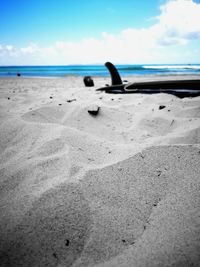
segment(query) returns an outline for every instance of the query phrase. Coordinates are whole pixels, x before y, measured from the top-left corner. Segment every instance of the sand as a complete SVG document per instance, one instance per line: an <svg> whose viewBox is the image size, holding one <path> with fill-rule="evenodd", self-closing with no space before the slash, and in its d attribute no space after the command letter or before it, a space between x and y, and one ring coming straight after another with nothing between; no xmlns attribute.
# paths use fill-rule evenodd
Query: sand
<svg viewBox="0 0 200 267"><path fill-rule="evenodd" d="M81 77L52 78L21 78L0 78L0 266L71 266L75 267L84 266L108 267L113 266L200 266L200 97L181 99L169 94L144 95L142 94L114 95L94 90L110 82L108 78L94 77L95 87L85 87ZM94 104L100 107L98 115L94 116L87 112ZM130 81L143 79L126 77ZM159 109L159 105L164 105L164 109Z"/></svg>

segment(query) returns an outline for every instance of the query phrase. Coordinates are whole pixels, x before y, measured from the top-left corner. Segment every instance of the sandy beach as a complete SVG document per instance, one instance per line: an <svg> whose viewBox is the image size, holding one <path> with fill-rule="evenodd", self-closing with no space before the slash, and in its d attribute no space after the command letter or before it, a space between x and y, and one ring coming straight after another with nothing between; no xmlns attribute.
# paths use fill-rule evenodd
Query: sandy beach
<svg viewBox="0 0 200 267"><path fill-rule="evenodd" d="M182 99L165 93L149 95L141 94L107 94L94 90L111 82L109 78L93 77L95 87L85 87L82 77L69 76L65 78L0 78L0 266L41 266L104 267L117 266L121 267L188 266L200 266L200 97ZM100 108L97 116L87 113L95 104ZM125 77L128 81L149 79Z"/></svg>

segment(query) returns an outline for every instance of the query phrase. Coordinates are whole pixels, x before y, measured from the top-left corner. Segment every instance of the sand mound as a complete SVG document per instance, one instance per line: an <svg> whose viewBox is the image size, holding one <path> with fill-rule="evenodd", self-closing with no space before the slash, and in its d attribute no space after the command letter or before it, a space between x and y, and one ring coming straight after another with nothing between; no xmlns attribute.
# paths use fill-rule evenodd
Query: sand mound
<svg viewBox="0 0 200 267"><path fill-rule="evenodd" d="M181 136L175 137L170 140L170 143L173 144L200 144L200 127L196 128L195 128L191 130L184 132L182 132Z"/></svg>
<svg viewBox="0 0 200 267"><path fill-rule="evenodd" d="M59 109L58 107L52 106L54 107L47 107L39 109L37 109L26 113L21 117L30 122L50 123L58 123L58 125L61 119L62 121L62 117L65 115L65 111L64 113L61 108Z"/></svg>
<svg viewBox="0 0 200 267"><path fill-rule="evenodd" d="M200 107L198 106L199 107L188 108L183 111L183 110L177 113L176 115L177 117L192 118L200 118Z"/></svg>
<svg viewBox="0 0 200 267"><path fill-rule="evenodd" d="M199 142L200 138L199 97L191 99L179 99L174 96L164 94L152 95L131 94L127 95L109 95L84 87L80 78L70 77L66 79L0 79L1 90L0 121L0 256L1 266L126 266L193 266L199 263L200 241L198 219L200 207L199 197L200 181L200 149ZM98 105L100 109L98 116L89 115L88 110L92 104ZM96 84L103 86L106 80L98 78Z"/></svg>
<svg viewBox="0 0 200 267"><path fill-rule="evenodd" d="M1 261L4 265L18 266L21 264L42 266L46 265L53 266L58 263L64 266L70 266L74 261L74 266L93 266L97 263L107 261L111 258L121 253L120 260L116 259L104 266L130 266L130 261L138 266L143 262L150 261L151 266L158 263L166 264L169 259L168 255L173 247L173 254L170 258L172 262L179 258L186 265L187 261L195 262L198 253L197 214L199 202L199 193L200 185L199 178L200 150L191 146L179 147L152 147L126 160L102 169L88 171L78 184L63 182L56 186L47 190L32 202L31 206L12 228L9 224L9 220L1 219L5 223L1 224ZM23 196L18 195L17 202L21 205L20 200ZM150 247L154 251L149 260ZM127 263L127 256L123 257L123 252L130 257ZM121 261L128 265L119 265ZM14 189L7 189L8 193ZM190 251L194 252L192 257ZM159 236L156 240L155 235Z"/></svg>
<svg viewBox="0 0 200 267"><path fill-rule="evenodd" d="M61 262L69 266L80 256L87 238L91 224L89 204L85 199L78 185L69 184L65 184L59 186L44 193L38 200L34 202L30 210L25 214L20 222L10 233L1 232L1 266L54 266Z"/></svg>
<svg viewBox="0 0 200 267"><path fill-rule="evenodd" d="M172 123L172 120L168 120L160 117L153 117L155 118L147 119L142 119L139 124L139 128L142 130L146 130L147 133L151 136L162 136L167 134L173 130L174 132L175 124Z"/></svg>
<svg viewBox="0 0 200 267"><path fill-rule="evenodd" d="M168 254L171 250L172 245L174 252L171 260L174 261L178 256L186 265L187 261L180 251L183 249L186 256L192 250L195 256L194 259L198 256L198 250L199 246L197 242L200 237L198 233L197 213L199 206L199 193L200 183L199 179L200 171L199 167L200 159L200 150L188 147L157 147L146 150L129 159L101 170L88 172L81 182L81 187L90 204L92 210L94 225L91 231L89 239L82 253L82 257L75 266L82 266L93 265L98 262L104 261L120 253L128 248L131 249L130 256L132 263L124 259L127 265L119 264L118 260L113 260L113 266L140 266L143 261L148 262L148 254L151 248L153 242L155 247L162 246L158 251L154 250L155 256L149 264L154 267L159 259L159 264L168 263ZM134 252L138 250L142 243L143 247L140 253L140 259L135 258ZM158 240L156 240L155 235L156 229L159 229ZM188 238L187 243L184 236L185 231ZM196 235L191 231L196 227ZM109 263L104 266L111 266Z"/></svg>

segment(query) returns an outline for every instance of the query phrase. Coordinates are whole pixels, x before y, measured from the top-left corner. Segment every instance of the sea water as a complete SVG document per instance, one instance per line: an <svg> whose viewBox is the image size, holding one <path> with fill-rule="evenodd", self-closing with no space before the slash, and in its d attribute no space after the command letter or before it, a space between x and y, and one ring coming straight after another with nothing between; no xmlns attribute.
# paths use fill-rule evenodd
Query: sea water
<svg viewBox="0 0 200 267"><path fill-rule="evenodd" d="M104 65L69 65L65 66L0 66L0 77L13 77L17 76L17 74L23 77L65 77L70 75L77 76L109 76L109 73L107 69ZM143 65L116 65L119 72L122 77L133 75L139 76L142 75L200 75L200 64L191 64L167 65L145 64Z"/></svg>

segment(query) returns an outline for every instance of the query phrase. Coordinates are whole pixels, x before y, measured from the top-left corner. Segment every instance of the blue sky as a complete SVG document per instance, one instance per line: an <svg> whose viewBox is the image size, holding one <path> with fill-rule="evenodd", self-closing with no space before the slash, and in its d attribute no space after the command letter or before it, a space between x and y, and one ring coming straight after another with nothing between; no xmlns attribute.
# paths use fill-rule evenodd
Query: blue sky
<svg viewBox="0 0 200 267"><path fill-rule="evenodd" d="M111 60L118 63L200 63L200 51L199 47L200 41L200 0L186 0L78 0L0 0L0 8L1 12L0 23L0 65L66 64L77 63L85 64L92 63L102 63L107 60Z"/></svg>
<svg viewBox="0 0 200 267"><path fill-rule="evenodd" d="M104 30L112 33L116 33L128 27L141 27L150 25L152 22L148 19L159 14L159 6L160 0L145 0L141 1L133 0L0 0L1 10L1 23L3 26L0 30L0 34L1 40L5 43L10 42L18 44L29 43L30 41L34 41L46 44L49 42L61 39L79 40L81 38L93 36L94 37L98 37Z"/></svg>

